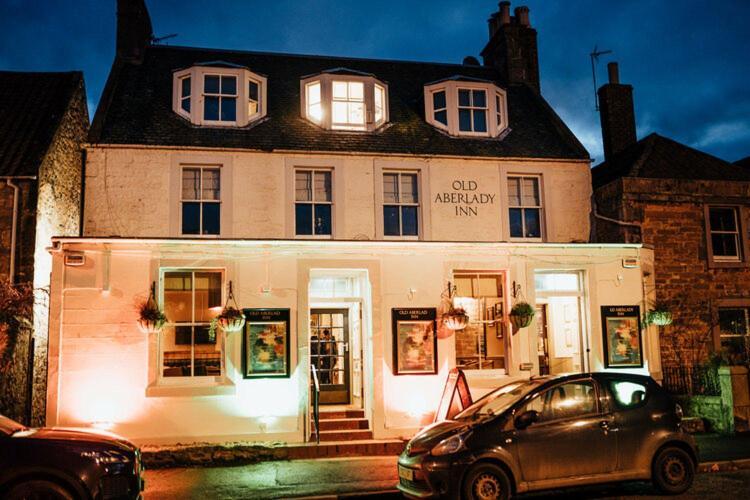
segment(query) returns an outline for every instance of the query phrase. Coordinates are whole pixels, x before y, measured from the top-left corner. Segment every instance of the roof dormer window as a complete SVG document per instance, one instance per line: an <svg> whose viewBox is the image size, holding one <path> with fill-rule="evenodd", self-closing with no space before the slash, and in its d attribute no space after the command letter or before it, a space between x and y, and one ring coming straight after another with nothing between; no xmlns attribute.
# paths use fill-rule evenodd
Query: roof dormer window
<svg viewBox="0 0 750 500"><path fill-rule="evenodd" d="M472 78L458 76L436 82L425 86L425 114L427 122L453 136L486 137L497 137L508 127L507 116L507 103L505 91L491 82Z"/></svg>
<svg viewBox="0 0 750 500"><path fill-rule="evenodd" d="M197 65L174 73L173 102L173 111L196 125L231 127L243 127L266 116L265 104L266 86L267 79L243 67L223 62L217 62Z"/></svg>
<svg viewBox="0 0 750 500"><path fill-rule="evenodd" d="M354 131L373 131L388 121L388 107L387 86L372 75L342 68L336 68L301 80L301 104L302 116L320 127L331 130Z"/></svg>

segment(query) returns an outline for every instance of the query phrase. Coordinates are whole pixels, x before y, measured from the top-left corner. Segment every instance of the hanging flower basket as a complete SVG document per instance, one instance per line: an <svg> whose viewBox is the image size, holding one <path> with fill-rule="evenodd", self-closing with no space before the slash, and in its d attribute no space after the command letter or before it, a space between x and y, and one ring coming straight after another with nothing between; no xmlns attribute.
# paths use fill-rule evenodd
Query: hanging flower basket
<svg viewBox="0 0 750 500"><path fill-rule="evenodd" d="M239 310L231 306L223 309L219 316L217 317L219 326L226 333L234 333L242 330L246 322L244 314Z"/></svg>
<svg viewBox="0 0 750 500"><path fill-rule="evenodd" d="M155 283L152 283L149 299L138 306L139 317L137 321L139 328L143 333L148 334L159 333L167 322L167 317L157 304L155 294Z"/></svg>
<svg viewBox="0 0 750 500"><path fill-rule="evenodd" d="M468 315L463 308L455 308L451 307L442 317L443 323L448 329L456 331L466 328L469 319Z"/></svg>
<svg viewBox="0 0 750 500"><path fill-rule="evenodd" d="M646 318L647 324L651 324L659 326L666 326L672 324L673 320L672 313L667 310L660 309L658 310L653 310L648 312Z"/></svg>
<svg viewBox="0 0 750 500"><path fill-rule="evenodd" d="M514 332L529 326L534 318L535 312L532 306L525 302L519 302L514 305L510 312L509 316Z"/></svg>

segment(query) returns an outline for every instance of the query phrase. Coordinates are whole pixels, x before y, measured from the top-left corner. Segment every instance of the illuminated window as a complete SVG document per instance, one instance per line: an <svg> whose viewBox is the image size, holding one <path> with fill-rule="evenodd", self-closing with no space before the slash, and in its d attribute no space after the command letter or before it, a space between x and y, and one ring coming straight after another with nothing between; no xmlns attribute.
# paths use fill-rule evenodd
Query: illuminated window
<svg viewBox="0 0 750 500"><path fill-rule="evenodd" d="M244 126L265 116L266 78L251 72L246 68L224 62L216 62L211 65L198 65L174 73L173 102L173 111L196 125L231 127L239 127Z"/></svg>
<svg viewBox="0 0 750 500"><path fill-rule="evenodd" d="M296 170L295 175L295 234L299 236L330 236L332 232L332 172L328 170Z"/></svg>
<svg viewBox="0 0 750 500"><path fill-rule="evenodd" d="M223 276L221 271L191 270L163 271L163 295L164 311L169 321L160 336L161 374L162 378L193 377L221 377L224 371L223 352L223 341L219 328L211 328L211 321L220 312L222 305Z"/></svg>
<svg viewBox="0 0 750 500"><path fill-rule="evenodd" d="M216 236L220 234L221 204L220 169L215 167L183 167L182 172L181 207L182 216L181 231L183 235L206 235Z"/></svg>
<svg viewBox="0 0 750 500"><path fill-rule="evenodd" d="M487 116L488 108L485 90L458 89L458 105L459 127L459 132L474 132L484 134L487 132Z"/></svg>
<svg viewBox="0 0 750 500"><path fill-rule="evenodd" d="M425 110L426 122L454 136L487 137L498 137L508 126L506 93L492 82L458 76L432 83L424 86Z"/></svg>
<svg viewBox="0 0 750 500"><path fill-rule="evenodd" d="M719 308L718 312L719 318L719 345L721 352L722 358L731 365L746 365L750 360L750 308L746 307L734 307L730 308Z"/></svg>
<svg viewBox="0 0 750 500"><path fill-rule="evenodd" d="M301 110L304 118L325 129L345 131L373 131L388 121L388 99L387 86L368 74L342 68L337 68L301 80L302 97Z"/></svg>
<svg viewBox="0 0 750 500"><path fill-rule="evenodd" d="M503 113L502 111L504 107L503 105L504 101L504 97L501 94L497 93L495 95L495 106L496 126L500 128L503 122Z"/></svg>
<svg viewBox="0 0 750 500"><path fill-rule="evenodd" d="M416 173L408 172L388 172L383 174L383 208L384 236L418 237L419 232L419 201L418 178Z"/></svg>
<svg viewBox="0 0 750 500"><path fill-rule="evenodd" d="M507 181L508 191L509 220L510 238L542 239L542 210L539 177L508 177Z"/></svg>

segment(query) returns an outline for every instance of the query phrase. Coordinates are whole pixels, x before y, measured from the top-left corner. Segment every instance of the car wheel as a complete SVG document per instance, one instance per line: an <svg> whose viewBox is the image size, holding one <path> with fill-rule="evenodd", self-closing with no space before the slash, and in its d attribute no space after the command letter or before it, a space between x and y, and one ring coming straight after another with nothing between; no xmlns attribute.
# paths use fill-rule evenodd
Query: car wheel
<svg viewBox="0 0 750 500"><path fill-rule="evenodd" d="M510 498L511 494L511 488L509 479L506 473L499 466L489 463L482 463L470 469L466 476L463 487L463 497L467 500L506 500Z"/></svg>
<svg viewBox="0 0 750 500"><path fill-rule="evenodd" d="M53 482L45 480L30 480L18 484L11 488L11 489L4 498L6 500L74 500L74 496L70 494L68 490L61 486Z"/></svg>
<svg viewBox="0 0 750 500"><path fill-rule="evenodd" d="M679 448L674 447L670 447L662 450L655 458L652 468L652 480L655 486L662 492L668 494L679 494L685 492L692 484L695 473L695 466L692 459L688 453Z"/></svg>

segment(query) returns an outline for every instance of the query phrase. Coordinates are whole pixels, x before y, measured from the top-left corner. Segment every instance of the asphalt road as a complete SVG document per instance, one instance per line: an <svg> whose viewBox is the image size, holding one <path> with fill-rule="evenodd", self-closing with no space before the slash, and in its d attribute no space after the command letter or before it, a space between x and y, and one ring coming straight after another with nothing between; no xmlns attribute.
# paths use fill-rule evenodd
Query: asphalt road
<svg viewBox="0 0 750 500"><path fill-rule="evenodd" d="M375 457L371 458L350 458L285 462L268 462L245 466L206 468L183 468L146 471L145 500L168 499L251 499L255 500L305 497L373 499L400 498L393 490L396 483L395 457ZM694 485L688 493L672 499L704 499L747 498L750 491L750 469L732 472L699 474ZM581 488L565 491L546 492L542 495L525 495L521 498L592 499L637 499L660 498L648 483L631 483L601 487Z"/></svg>

